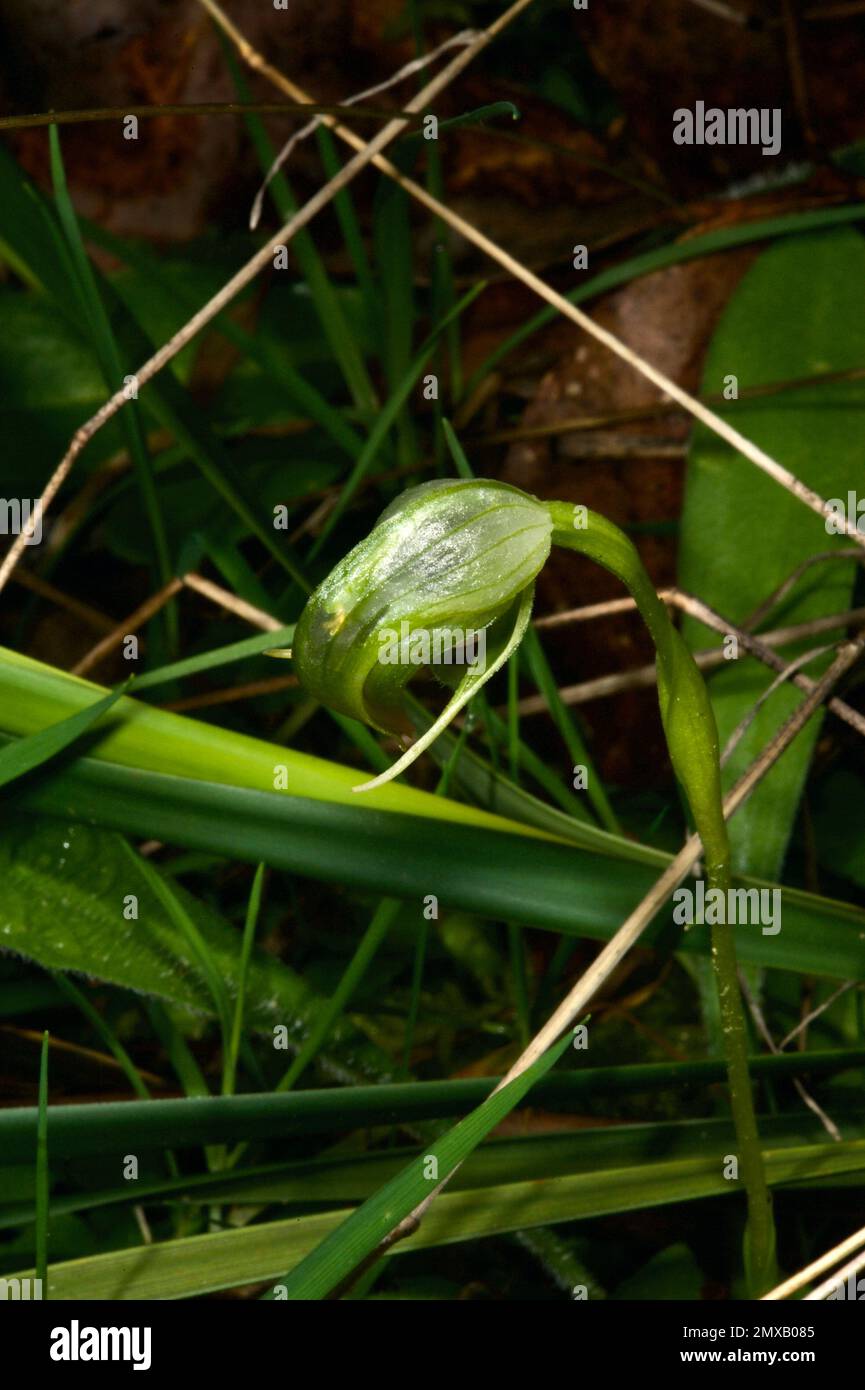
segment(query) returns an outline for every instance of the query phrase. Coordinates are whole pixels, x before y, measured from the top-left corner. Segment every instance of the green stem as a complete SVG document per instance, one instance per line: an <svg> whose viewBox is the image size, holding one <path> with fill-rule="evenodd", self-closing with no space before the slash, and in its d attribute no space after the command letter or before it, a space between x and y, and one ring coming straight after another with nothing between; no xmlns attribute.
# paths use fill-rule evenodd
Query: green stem
<svg viewBox="0 0 865 1390"><path fill-rule="evenodd" d="M423 116L414 113L358 106L328 105L284 101L267 103L244 102L226 103L142 104L118 107L61 110L0 117L0 131L47 126L122 121L131 116L142 118L173 116L244 115L332 115L338 117L348 113L351 117L374 122L384 122L393 118L395 114L403 114L408 124L416 127L422 124Z"/></svg>
<svg viewBox="0 0 865 1390"><path fill-rule="evenodd" d="M685 790L703 845L708 886L722 890L725 903L730 885L730 853L722 800L717 729L703 678L650 581L637 552L629 538L603 516L567 503L550 502L554 543L588 556L617 576L629 590L656 646L659 704L673 767ZM720 1007L726 1065L742 1180L747 1195L746 1272L751 1293L758 1297L771 1285L775 1266L774 1225L755 1112L747 1056L747 1037L738 979L734 927L722 924L712 925L712 959Z"/></svg>
<svg viewBox="0 0 865 1390"><path fill-rule="evenodd" d="M719 1004L731 1107L737 1140L740 1171L747 1198L748 1216L745 1251L746 1277L752 1295L758 1298L775 1283L775 1235L771 1195L769 1191L754 1106L748 1062L748 1040L738 977L735 926L715 921L711 927L711 952ZM729 867L708 876L710 888L720 888L726 902L730 879Z"/></svg>

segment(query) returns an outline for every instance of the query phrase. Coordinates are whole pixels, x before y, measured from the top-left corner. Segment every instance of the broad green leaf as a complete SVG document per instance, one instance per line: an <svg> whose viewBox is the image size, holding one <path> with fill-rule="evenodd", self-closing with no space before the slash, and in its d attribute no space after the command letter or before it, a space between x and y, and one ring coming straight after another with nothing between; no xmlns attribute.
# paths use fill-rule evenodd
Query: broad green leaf
<svg viewBox="0 0 865 1390"><path fill-rule="evenodd" d="M166 772L174 775L273 792L278 770L283 768L288 790L295 795L341 802L357 807L361 800L351 791L357 780L356 770L154 708L121 696L104 731L100 731L90 750L97 756L128 767ZM84 708L106 693L101 687L6 649L0 649L0 732L23 737ZM393 809L440 819L492 827L513 828L513 822L403 786L386 786L362 797L368 808Z"/></svg>
<svg viewBox="0 0 865 1390"><path fill-rule="evenodd" d="M608 939L650 887L662 862L651 849L652 865L616 859L616 873L609 873L615 836L579 848L532 827L393 783L358 798L352 793L357 771L144 705L122 696L106 719L106 732L96 731L90 755L61 770L41 773L7 795L10 817L20 805L254 863L263 862L311 877L408 899L435 892L442 904L496 919L521 922L565 933ZM765 937L758 928L739 927L736 943L742 960L848 979L865 979L865 912L860 908L784 887L781 933ZM0 733L23 736L85 707L103 692L100 688L11 652L0 650ZM698 928L686 933L680 949L706 952L709 933ZM274 769L286 769L288 790L274 792ZM740 875L737 885L770 888L766 881Z"/></svg>
<svg viewBox="0 0 865 1390"><path fill-rule="evenodd" d="M49 968L99 979L207 1016L214 1012L212 998L199 961L158 896L136 870L118 834L79 823L38 816L14 819L4 812L0 840L0 874L4 887L0 913L0 946ZM245 1016L250 1026L265 1031L279 1023L288 1026L292 1048L300 1045L314 1026L323 1002L295 973L266 953L254 950L248 965ZM175 883L173 890L201 936L231 998L236 997L241 951L241 935ZM337 1040L351 1036L361 1071L373 1063L387 1071L386 1058L370 1045L359 1043L348 1022L335 1026ZM129 895L137 897L137 919L123 915L130 908Z"/></svg>
<svg viewBox="0 0 865 1390"><path fill-rule="evenodd" d="M430 816L366 810L360 807L145 772L82 758L70 770L48 775L18 794L16 805L106 825L230 859L270 865L323 881L408 899L435 893L441 904L494 919L514 921L578 937L609 940L658 875L636 863L610 861L577 848L528 837L528 829L510 835L457 820L452 826ZM786 887L782 891L783 930L776 936L764 936L758 927L737 928L737 948L742 961L845 979L865 979L865 910ZM678 944L682 951L708 952L709 933L695 927ZM767 882L740 875L735 884L770 889Z"/></svg>
<svg viewBox="0 0 865 1390"><path fill-rule="evenodd" d="M720 392L731 373L744 388L861 366L865 358L865 302L859 288L865 280L865 239L851 229L778 242L758 259L735 292L714 335L703 372L703 391ZM692 443L682 527L679 582L735 624L741 624L806 557L850 543L827 533L823 521L713 434L698 425ZM854 381L805 387L724 407L722 412L743 432L826 498L846 498L862 476L861 426L865 383ZM779 874L822 716L816 715L729 823L735 868L774 878ZM849 608L855 564L850 560L816 565L802 577L791 596L772 615L771 626L788 626ZM709 684L723 745L775 676L742 653L712 677ZM725 787L730 787L803 697L789 683L777 691L760 710L724 770ZM718 636L690 618L683 629L692 647L718 645ZM783 649L786 658L832 640L831 633Z"/></svg>
<svg viewBox="0 0 865 1390"><path fill-rule="evenodd" d="M82 419L94 413L105 397L104 381L91 348L84 341L79 330L58 314L44 297L3 286L0 290L0 427L7 445L0 460L0 475L5 497L25 492L38 497L50 472ZM98 435L81 465L84 469L121 447L122 437L116 420Z"/></svg>

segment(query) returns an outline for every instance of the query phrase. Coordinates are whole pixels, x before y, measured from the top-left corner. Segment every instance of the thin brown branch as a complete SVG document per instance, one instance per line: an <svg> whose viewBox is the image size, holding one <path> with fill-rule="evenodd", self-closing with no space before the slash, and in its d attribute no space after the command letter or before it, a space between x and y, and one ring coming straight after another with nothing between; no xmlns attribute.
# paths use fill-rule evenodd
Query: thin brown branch
<svg viewBox="0 0 865 1390"><path fill-rule="evenodd" d="M284 624L269 614L240 598L231 592L195 573L188 573L183 578L182 582L185 586L198 593L262 631L275 631L280 629Z"/></svg>
<svg viewBox="0 0 865 1390"><path fill-rule="evenodd" d="M107 619L111 631L72 668L73 675L83 675L94 668L102 659L119 646L128 635L134 634L158 612L184 587L198 593L253 626L264 631L277 631L284 625L279 620L239 598L230 591L195 573L189 573L181 579L174 579L146 600L128 616L116 624ZM294 677L276 678L278 683L259 682L260 689L250 693L263 693L265 685L280 689L297 682ZM190 697L193 703L187 705L228 702L232 695L227 695L224 701L210 696ZM221 695L225 692L211 692L212 696ZM169 708L180 708L179 703Z"/></svg>
<svg viewBox="0 0 865 1390"><path fill-rule="evenodd" d="M787 577L741 624L743 630L751 632L759 625L772 609L780 604L802 576L814 565L851 558L860 563L865 563L865 556L862 551L854 547L842 547L835 549L816 553L809 556L795 568Z"/></svg>
<svg viewBox="0 0 865 1390"><path fill-rule="evenodd" d="M732 634L736 636L739 643L748 653L779 673L784 669L784 659L767 644L767 639L780 640L778 634L790 633L792 629L781 629L775 633L761 634L759 638L739 630L707 605L680 590L675 601L677 607L695 617L723 635ZM838 697L832 696L827 703L827 708L861 735L865 736L865 717ZM814 687L814 682L803 673L798 672L792 676L792 683L802 690L810 692ZM809 632L801 632L802 636L816 635L819 631L831 630L831 619L814 620L824 625L819 628L809 623ZM852 622L860 621L862 610L852 610L847 619Z"/></svg>
<svg viewBox="0 0 865 1390"><path fill-rule="evenodd" d="M124 641L127 636L136 634L139 628L152 619L183 587L181 580L173 579L156 593L152 595L127 617L114 627L112 631L89 651L72 669L72 675L84 675Z"/></svg>
<svg viewBox="0 0 865 1390"><path fill-rule="evenodd" d="M44 599L64 609L95 630L104 633L113 631L115 625L113 619L87 604L80 602L28 570L19 567L12 580Z"/></svg>
<svg viewBox="0 0 865 1390"><path fill-rule="evenodd" d="M851 980L844 983L836 990L821 1004L806 1014L799 1022L781 1041L778 1050L782 1050L803 1033L814 1020L819 1017L841 996L855 986L859 987L856 981Z"/></svg>
<svg viewBox="0 0 865 1390"><path fill-rule="evenodd" d="M726 765L736 748L761 709L781 685L785 684L799 671L819 657L832 650L832 644L820 646L802 654L786 665L762 692L731 733L721 755L720 761L722 768Z"/></svg>
<svg viewBox="0 0 865 1390"><path fill-rule="evenodd" d="M636 611L636 603L631 597L624 597L606 601L536 618L531 625L538 629L551 629L575 623L618 614L628 611ZM659 598L669 604L673 604L679 591L674 588L657 591Z"/></svg>
<svg viewBox="0 0 865 1390"><path fill-rule="evenodd" d="M781 1048L774 1040L765 1018L744 971L739 970L740 987L756 1027L773 1056L781 1054ZM805 1105L812 1111L835 1142L842 1142L842 1136L836 1124L807 1090L799 1078L793 1078L794 1087Z"/></svg>
<svg viewBox="0 0 865 1390"><path fill-rule="evenodd" d="M737 9L721 0L690 0L691 4L704 11L738 26L747 26L749 19L749 11Z"/></svg>
<svg viewBox="0 0 865 1390"><path fill-rule="evenodd" d="M298 686L297 676L287 676L264 679L239 686L225 688L163 704L161 708L175 712L187 711L195 709L213 707L274 693Z"/></svg>
<svg viewBox="0 0 865 1390"><path fill-rule="evenodd" d="M809 623L755 636L740 628L692 596L678 589L661 590L659 596L667 603L696 618L724 636L733 635L746 652L780 674L785 670L786 662L767 642L772 641L781 644L860 620L865 613L865 609L853 610L847 614L814 620ZM652 687L655 683L655 667L653 663L628 672L614 674L562 689L560 693L565 703L575 704L617 693L623 689ZM550 628L636 609L632 598L624 598L545 616L534 621L537 628ZM832 696L826 707L865 737L865 717L839 698ZM695 653L695 659L702 669L711 669L723 663L724 657L720 648ZM523 700L518 707L521 713L538 714L546 712L547 707L541 696ZM807 692L813 688L813 680L797 671L790 678L797 687Z"/></svg>

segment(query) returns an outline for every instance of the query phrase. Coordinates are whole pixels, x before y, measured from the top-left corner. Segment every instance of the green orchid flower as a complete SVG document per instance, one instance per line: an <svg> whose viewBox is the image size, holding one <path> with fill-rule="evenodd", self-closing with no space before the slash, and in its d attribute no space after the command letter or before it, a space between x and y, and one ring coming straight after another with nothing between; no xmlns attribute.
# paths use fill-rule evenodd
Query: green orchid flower
<svg viewBox="0 0 865 1390"><path fill-rule="evenodd" d="M510 656L525 632L532 606L535 579L549 555L553 523L548 507L517 489L495 481L440 480L408 490L386 509L368 537L351 551L311 596L296 627L293 649L295 668L302 685L323 703L387 733L412 734L413 727L406 714L401 696L410 679L426 666L455 690L439 717L388 772L355 790L365 790L397 775L411 764Z"/></svg>

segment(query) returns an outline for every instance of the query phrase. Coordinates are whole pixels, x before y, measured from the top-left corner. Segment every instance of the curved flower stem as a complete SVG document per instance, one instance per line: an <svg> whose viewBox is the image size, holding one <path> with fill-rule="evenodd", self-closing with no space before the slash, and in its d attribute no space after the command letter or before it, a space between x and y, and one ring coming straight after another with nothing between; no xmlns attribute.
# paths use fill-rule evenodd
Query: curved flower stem
<svg viewBox="0 0 865 1390"><path fill-rule="evenodd" d="M710 889L720 889L727 904L730 884L730 852L722 800L717 729L703 678L650 581L630 539L604 517L572 504L553 502L548 504L553 522L553 543L584 554L612 572L629 588L656 646L659 703L674 771L685 789L705 854L706 876ZM751 1292L758 1296L772 1285L775 1254L771 1201L766 1181L747 1060L747 1036L738 980L734 927L720 923L711 927L713 965L719 1000L729 1087L742 1179L747 1198L746 1273Z"/></svg>
<svg viewBox="0 0 865 1390"><path fill-rule="evenodd" d="M746 1277L752 1295L759 1298L776 1280L774 1225L771 1195L768 1188L753 1100L748 1061L747 1033L738 976L734 925L715 922L711 927L711 953L719 1003L731 1106L737 1141L742 1181L747 1194L748 1214L745 1251ZM721 888L726 903L731 874L727 871L708 876L710 888Z"/></svg>

